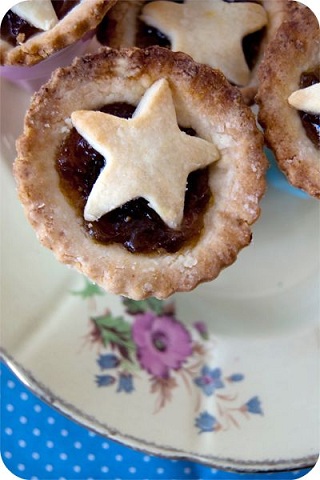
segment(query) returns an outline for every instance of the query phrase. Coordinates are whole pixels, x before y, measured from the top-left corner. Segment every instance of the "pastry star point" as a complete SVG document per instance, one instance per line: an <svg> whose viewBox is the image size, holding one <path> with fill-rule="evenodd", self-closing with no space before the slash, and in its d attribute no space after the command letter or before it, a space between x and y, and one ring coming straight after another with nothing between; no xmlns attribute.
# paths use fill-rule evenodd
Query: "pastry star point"
<svg viewBox="0 0 320 480"><path fill-rule="evenodd" d="M192 171L206 167L219 158L219 152L213 144L197 137L191 137L179 129L169 83L164 79L160 79L147 90L140 102L132 118L125 119L97 111L75 111L71 117L73 125L78 131L105 159L106 163L95 183L86 203L84 214L86 220L95 221L105 214L136 198L143 197L170 228L177 228L182 221L187 177Z"/></svg>
<svg viewBox="0 0 320 480"><path fill-rule="evenodd" d="M307 112L311 114L320 115L320 82L310 86L302 89L298 89L289 96L288 101L290 105L299 110Z"/></svg>

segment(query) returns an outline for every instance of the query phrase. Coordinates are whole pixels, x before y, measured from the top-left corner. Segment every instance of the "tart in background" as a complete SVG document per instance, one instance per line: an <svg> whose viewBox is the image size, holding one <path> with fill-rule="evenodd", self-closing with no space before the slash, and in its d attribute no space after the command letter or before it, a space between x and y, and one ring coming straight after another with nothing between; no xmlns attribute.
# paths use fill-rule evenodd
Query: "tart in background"
<svg viewBox="0 0 320 480"><path fill-rule="evenodd" d="M256 99L259 106L259 121L263 127L267 144L273 151L278 165L292 185L301 189L316 198L320 198L320 57L320 33L318 20L311 10L298 2L292 2L289 7L287 16L279 29L275 38L269 45L259 69L260 85Z"/></svg>
<svg viewBox="0 0 320 480"><path fill-rule="evenodd" d="M117 0L29 0L15 4L6 14L1 22L0 41L0 75L5 78L29 91L37 90L50 76L56 67L69 65L75 57L84 53L90 42L96 27L110 8L115 4Z"/></svg>
<svg viewBox="0 0 320 480"><path fill-rule="evenodd" d="M30 0L26 2L18 3L7 12L1 23L0 58L1 65L33 65L80 39L87 33L94 30L108 10L115 4L117 0Z"/></svg>
<svg viewBox="0 0 320 480"><path fill-rule="evenodd" d="M273 36L281 22L287 6L288 0L264 0L244 1L222 0L203 0L199 1L189 0L180 1L144 0L123 0L110 10L97 31L97 37L101 44L115 48L135 46L142 48L152 45L159 45L177 51L182 51L190 55L196 61L221 70L230 82L240 88L243 96L248 104L252 103L257 90L257 68L262 58L265 47Z"/></svg>

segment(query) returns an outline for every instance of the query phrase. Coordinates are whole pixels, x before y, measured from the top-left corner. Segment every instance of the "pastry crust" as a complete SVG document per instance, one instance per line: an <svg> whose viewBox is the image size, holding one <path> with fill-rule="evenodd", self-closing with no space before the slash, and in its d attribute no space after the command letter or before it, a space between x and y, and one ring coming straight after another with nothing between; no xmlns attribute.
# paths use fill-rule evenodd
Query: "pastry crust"
<svg viewBox="0 0 320 480"><path fill-rule="evenodd" d="M122 0L111 10L107 14L104 24L105 26L103 32L104 44L113 48L130 47L137 45L136 38L138 27L138 20L143 6L147 0ZM256 60L256 64L252 70L249 83L239 88L247 104L252 104L258 87L258 67L263 57L264 51L268 43L272 39L286 14L288 4L288 0L260 0L259 2L263 7L267 13L268 23L261 43L259 52Z"/></svg>
<svg viewBox="0 0 320 480"><path fill-rule="evenodd" d="M299 111L289 104L288 99L292 93L300 88L299 84L301 73L320 66L320 31L317 19L310 9L297 2L291 2L287 17L279 29L275 38L269 45L259 71L260 79L260 86L256 100L259 106L259 121L264 128L266 141L274 153L280 169L284 172L291 184L307 192L316 198L320 198L320 151L307 136L299 115Z"/></svg>
<svg viewBox="0 0 320 480"><path fill-rule="evenodd" d="M265 190L265 174L267 163L263 150L263 136L257 128L255 119L251 111L245 104L237 88L231 86L220 72L194 62L189 56L158 47L151 47L144 50L135 48L116 50L104 48L95 54L76 59L71 67L57 70L51 79L34 97L25 120L24 133L17 142L18 156L13 167L20 198L26 213L40 240L45 246L53 250L59 260L78 269L106 290L136 299L152 296L164 298L177 291L190 291L200 282L214 279L221 270L234 262L239 251L251 241L251 225L260 215L259 201ZM70 115L74 110L97 109L103 105L119 101L137 105L147 89L160 78L165 78L170 85L179 125L193 128L201 138L214 143L220 153L220 159L210 167L209 182L214 199L204 215L203 232L195 245L187 245L175 254L164 253L152 254L129 253L124 247L116 244L105 245L94 242L85 230L82 220L61 192L59 185L59 177L55 167L55 157L58 148L71 129Z"/></svg>
<svg viewBox="0 0 320 480"><path fill-rule="evenodd" d="M30 66L34 65L56 52L70 45L83 37L88 32L94 29L103 18L107 11L119 0L80 0L78 5L77 5L51 29L34 35L25 42L20 45L13 47L4 40L0 39L0 65Z"/></svg>

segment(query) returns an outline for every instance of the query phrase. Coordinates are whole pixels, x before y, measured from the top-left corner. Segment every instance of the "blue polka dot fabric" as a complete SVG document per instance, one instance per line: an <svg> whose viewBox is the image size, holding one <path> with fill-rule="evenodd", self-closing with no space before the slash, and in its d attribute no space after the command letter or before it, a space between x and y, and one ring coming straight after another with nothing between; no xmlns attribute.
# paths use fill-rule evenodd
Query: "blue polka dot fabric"
<svg viewBox="0 0 320 480"><path fill-rule="evenodd" d="M257 479L297 479L305 475L310 469L305 469L288 472L245 474L226 472L185 460L174 460L161 458L131 449L94 433L68 419L42 401L26 388L6 365L0 363L1 371L1 454L3 462L8 470L19 478L34 480L77 480L94 480L111 479L115 480L140 479L164 480L185 479L221 479L240 480L244 478Z"/></svg>

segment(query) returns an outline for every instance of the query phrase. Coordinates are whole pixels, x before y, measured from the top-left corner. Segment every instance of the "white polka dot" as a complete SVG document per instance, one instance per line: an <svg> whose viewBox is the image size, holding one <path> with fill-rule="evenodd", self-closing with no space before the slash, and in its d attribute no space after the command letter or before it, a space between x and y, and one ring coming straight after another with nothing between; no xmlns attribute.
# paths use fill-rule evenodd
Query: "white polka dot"
<svg viewBox="0 0 320 480"><path fill-rule="evenodd" d="M23 416L22 415L19 419L19 422L22 424L26 424L28 421L27 417Z"/></svg>
<svg viewBox="0 0 320 480"><path fill-rule="evenodd" d="M93 454L88 454L87 458L88 458L89 461L94 461L95 459L95 455Z"/></svg>
<svg viewBox="0 0 320 480"><path fill-rule="evenodd" d="M187 467L185 468L184 469L184 473L186 474L190 474L191 472L191 468Z"/></svg>
<svg viewBox="0 0 320 480"><path fill-rule="evenodd" d="M14 406L11 404L7 404L6 406L6 410L9 412L13 412L14 410Z"/></svg>
<svg viewBox="0 0 320 480"><path fill-rule="evenodd" d="M12 457L12 453L8 451L5 451L4 453L4 457L8 459L11 459Z"/></svg>
<svg viewBox="0 0 320 480"><path fill-rule="evenodd" d="M96 435L94 432L90 431L88 433L89 438L90 437L95 437Z"/></svg>
<svg viewBox="0 0 320 480"><path fill-rule="evenodd" d="M4 430L7 435L12 435L13 431L10 427L6 427L8 428L4 428L6 429Z"/></svg>
<svg viewBox="0 0 320 480"><path fill-rule="evenodd" d="M78 465L76 465L73 467L73 471L79 473L81 471L81 467Z"/></svg>
<svg viewBox="0 0 320 480"><path fill-rule="evenodd" d="M33 476L29 479L32 480L38 480L38 477L34 476Z"/></svg>
<svg viewBox="0 0 320 480"><path fill-rule="evenodd" d="M38 460L40 458L40 454L37 452L33 452L31 456L32 456L33 459Z"/></svg>
<svg viewBox="0 0 320 480"><path fill-rule="evenodd" d="M54 442L50 440L49 439L46 443L47 448L53 448L54 446Z"/></svg>
<svg viewBox="0 0 320 480"><path fill-rule="evenodd" d="M28 400L29 397L27 393L26 392L22 392L20 395L21 400L25 400L24 401Z"/></svg>
<svg viewBox="0 0 320 480"><path fill-rule="evenodd" d="M110 472L109 471L109 468L106 466L102 466L101 468L101 472L106 473Z"/></svg>
<svg viewBox="0 0 320 480"><path fill-rule="evenodd" d="M146 455L143 457L143 461L145 462L149 462L150 460L150 456Z"/></svg>
<svg viewBox="0 0 320 480"><path fill-rule="evenodd" d="M23 448L26 447L26 441L22 439L18 441L18 445Z"/></svg>
<svg viewBox="0 0 320 480"><path fill-rule="evenodd" d="M128 471L133 474L136 473L136 468L134 467L129 467Z"/></svg>
<svg viewBox="0 0 320 480"><path fill-rule="evenodd" d="M61 460L67 460L68 456L66 453L61 453L59 456Z"/></svg>
<svg viewBox="0 0 320 480"><path fill-rule="evenodd" d="M47 420L48 424L52 424L51 425L55 423L55 419L52 417L48 417Z"/></svg>
<svg viewBox="0 0 320 480"><path fill-rule="evenodd" d="M217 469L213 468L211 468L211 473L216 474L217 473Z"/></svg>
<svg viewBox="0 0 320 480"><path fill-rule="evenodd" d="M53 470L53 465L49 464L45 465L45 470L49 472L52 472Z"/></svg>
<svg viewBox="0 0 320 480"><path fill-rule="evenodd" d="M65 437L68 436L69 433L68 430L64 429L62 429L60 433L62 437L63 436Z"/></svg>
<svg viewBox="0 0 320 480"><path fill-rule="evenodd" d="M42 411L42 407L39 405L37 404L33 406L34 410L34 411L38 413Z"/></svg>
<svg viewBox="0 0 320 480"><path fill-rule="evenodd" d="M109 449L110 446L109 445L107 442L103 442L102 444L102 448L105 449Z"/></svg>
<svg viewBox="0 0 320 480"><path fill-rule="evenodd" d="M15 384L12 380L8 380L7 384L8 388L12 389L15 388Z"/></svg>
<svg viewBox="0 0 320 480"><path fill-rule="evenodd" d="M123 459L122 455L116 455L115 458L116 461L121 462Z"/></svg>
<svg viewBox="0 0 320 480"><path fill-rule="evenodd" d="M17 467L19 471L24 471L25 469L25 465L23 464L18 464Z"/></svg>
<svg viewBox="0 0 320 480"><path fill-rule="evenodd" d="M82 447L82 446L81 442L77 441L74 443L74 447L78 449L81 449Z"/></svg>
<svg viewBox="0 0 320 480"><path fill-rule="evenodd" d="M41 432L39 428L34 428L32 431L32 432L34 436L40 436L41 434Z"/></svg>
<svg viewBox="0 0 320 480"><path fill-rule="evenodd" d="M158 467L160 468L157 468L156 472L159 474L163 474L164 473L164 469L162 467Z"/></svg>

